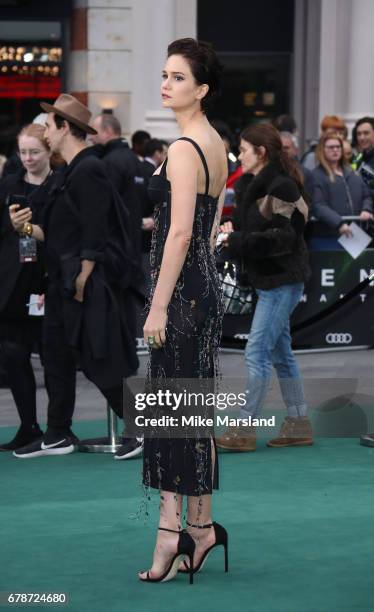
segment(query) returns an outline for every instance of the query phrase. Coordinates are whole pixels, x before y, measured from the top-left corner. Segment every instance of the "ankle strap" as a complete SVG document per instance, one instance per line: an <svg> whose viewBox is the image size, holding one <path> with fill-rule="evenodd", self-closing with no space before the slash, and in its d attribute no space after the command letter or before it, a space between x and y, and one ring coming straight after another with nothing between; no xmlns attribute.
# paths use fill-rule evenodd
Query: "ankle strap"
<svg viewBox="0 0 374 612"><path fill-rule="evenodd" d="M174 533L180 533L180 530L174 530L166 528L160 527L157 529L161 530Z"/></svg>
<svg viewBox="0 0 374 612"><path fill-rule="evenodd" d="M190 527L196 528L198 529L209 528L213 526L213 523L202 525L200 525L192 524L187 521L186 520L186 524Z"/></svg>

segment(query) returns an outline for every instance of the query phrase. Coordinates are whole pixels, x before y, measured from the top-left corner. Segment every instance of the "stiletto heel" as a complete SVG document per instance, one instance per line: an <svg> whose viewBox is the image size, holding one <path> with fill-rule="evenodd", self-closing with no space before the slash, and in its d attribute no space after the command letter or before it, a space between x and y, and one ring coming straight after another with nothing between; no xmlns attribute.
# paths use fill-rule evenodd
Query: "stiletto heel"
<svg viewBox="0 0 374 612"><path fill-rule="evenodd" d="M193 555L189 555L189 574L190 584L193 584L193 576L194 572L193 567Z"/></svg>
<svg viewBox="0 0 374 612"><path fill-rule="evenodd" d="M190 524L187 520L187 526L199 529L209 528L213 527L215 532L215 543L205 550L199 562L193 569L194 574L201 570L206 561L208 556L212 550L214 548L221 545L224 547L224 560L225 572L228 572L228 534L225 528L221 525L215 522L209 524L203 525L198 525ZM189 568L184 560L185 569L179 569L178 571L181 573L186 573L191 572L191 559Z"/></svg>
<svg viewBox="0 0 374 612"><path fill-rule="evenodd" d="M190 584L193 584L193 558L195 547L195 543L192 537L185 530L177 531L165 528L159 527L158 530L174 533L178 533L179 535L177 551L172 557L170 562L167 568L163 574L157 578L150 577L148 570L146 574L146 578L140 578L141 581L148 582L165 582L174 578L177 573L179 564L184 557L188 556L190 563L189 573L190 577Z"/></svg>

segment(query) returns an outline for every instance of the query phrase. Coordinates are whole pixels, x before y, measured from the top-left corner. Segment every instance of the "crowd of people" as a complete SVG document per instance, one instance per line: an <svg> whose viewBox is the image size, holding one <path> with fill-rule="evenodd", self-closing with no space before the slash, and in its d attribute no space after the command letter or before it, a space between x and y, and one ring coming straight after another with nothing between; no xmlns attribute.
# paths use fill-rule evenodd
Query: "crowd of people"
<svg viewBox="0 0 374 612"><path fill-rule="evenodd" d="M290 116L280 116L272 123L244 126L238 142L240 154L236 160L232 135L225 123L208 121L206 111L219 89L220 64L209 44L185 38L169 44L161 87L163 107L173 109L183 136L170 144L142 131L134 132L129 146L116 116L104 113L92 119L89 109L69 94L62 93L53 104L41 103L44 113L18 133L18 154L5 162L0 187L0 343L2 360L21 424L13 440L0 444L0 449L20 458L73 453L78 441L72 430L77 366L97 387L125 426L117 460L143 454L143 484L161 491L159 532L151 570L138 574L141 581L154 582L172 579L178 570L188 574L191 582L213 546L224 546L226 572L228 533L211 519L211 493L218 485L217 447L230 451L253 452L256 447L256 429L250 422L260 415L274 366L288 413L278 436L267 443L273 447L312 445L313 440L301 375L291 347L290 316L297 305L310 274L307 245L304 238L305 226L312 218L322 237L351 236L348 216L369 223L373 218L374 174L374 118L364 117L356 123L350 143L346 125L337 115L322 119L320 137L299 160L297 126ZM135 398L126 380L137 372L135 301L148 302L143 335L150 349L149 382L157 387L169 379L215 380L223 310L215 259L217 238L228 258L241 261L258 298L245 353L248 377L245 389L246 400L237 423L218 438L208 435L192 438L161 437L153 431L143 440L135 424ZM30 357L37 344L42 359L49 402L46 432L42 431L37 420L35 379ZM187 532L181 527L183 495L187 496Z"/></svg>
<svg viewBox="0 0 374 612"><path fill-rule="evenodd" d="M72 449L76 439L71 429L75 398L75 371L78 364L91 380L99 380L98 385L116 414L122 418L125 402L127 423L121 449L116 454L117 459L132 457L142 452L142 443L130 434L130 419L134 398L129 388L122 383L123 373L133 374L138 367L134 341L134 302L145 298L150 273L148 263L153 222L153 205L147 191L150 176L164 159L167 143L153 138L145 131L134 132L130 146L122 136L121 126L115 115L103 113L89 124L78 120L64 122L64 109L48 124L48 113L39 114L33 123L24 127L19 133L17 154L5 162L0 185L1 242L0 255L1 300L0 307L0 335L2 371L11 390L20 420L20 426L13 439L0 445L1 450L16 451L27 447L23 457L63 453ZM64 329L69 328L69 312L64 311L61 292L67 295L73 291L74 283L80 287L80 301L89 276L93 299L101 297L94 285L90 261L100 260L107 240L112 240L112 269L106 271L111 281L111 296L124 314L121 321L107 319L95 320L95 313L105 313L97 307L92 308L93 317L90 323L81 322L80 343L88 324L96 327L105 322L102 332L106 337L97 342L96 351L108 351L99 373L91 371L89 360L89 338L85 350L79 354L79 365L74 354L74 339L64 336ZM50 449L42 449L39 439L43 434L38 423L36 409L36 384L30 356L35 349L39 352L44 366L46 387L49 395L48 424L43 443ZM89 119L91 114L71 96L62 94L57 102L75 108ZM132 279L123 278L116 269L125 255L131 263ZM65 211L55 217L49 214L47 203L60 198ZM117 198L117 216L123 216L123 233L118 236L116 213L110 212L111 202ZM44 304L47 291L49 304L44 316ZM79 252L82 261L80 273L73 267L79 264ZM127 253L122 253L122 241L128 243ZM108 305L107 315L113 317L113 310ZM128 353L121 361L122 346ZM70 131L63 133L64 125L70 125ZM57 287L61 276L65 285ZM44 240L45 227L51 228ZM108 333L113 333L112 341L108 340ZM27 251L21 253L22 244ZM58 261L63 253L63 263Z"/></svg>
<svg viewBox="0 0 374 612"><path fill-rule="evenodd" d="M309 197L311 217L315 220L315 235L319 237L338 237L342 235L351 236L351 231L344 217L356 217L361 221L368 222L373 219L374 175L374 117L363 117L358 120L353 128L351 140L348 140L348 128L339 116L332 115L323 117L320 127L321 131L319 140L313 143L300 159L301 168L304 174L305 187ZM297 134L293 133L286 134L281 130L282 141L290 155L298 156Z"/></svg>

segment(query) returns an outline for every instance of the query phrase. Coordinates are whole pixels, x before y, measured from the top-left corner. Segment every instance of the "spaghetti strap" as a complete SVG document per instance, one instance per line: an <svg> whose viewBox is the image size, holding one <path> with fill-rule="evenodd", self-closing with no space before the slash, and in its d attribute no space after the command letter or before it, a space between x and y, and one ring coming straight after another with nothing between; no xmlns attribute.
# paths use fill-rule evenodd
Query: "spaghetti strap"
<svg viewBox="0 0 374 612"><path fill-rule="evenodd" d="M206 179L206 185L205 194L203 195L208 195L209 191L209 175L208 166L204 155L201 148L200 147L194 140L188 137L182 137L177 140L184 140L189 142L194 146L200 157L205 171Z"/></svg>

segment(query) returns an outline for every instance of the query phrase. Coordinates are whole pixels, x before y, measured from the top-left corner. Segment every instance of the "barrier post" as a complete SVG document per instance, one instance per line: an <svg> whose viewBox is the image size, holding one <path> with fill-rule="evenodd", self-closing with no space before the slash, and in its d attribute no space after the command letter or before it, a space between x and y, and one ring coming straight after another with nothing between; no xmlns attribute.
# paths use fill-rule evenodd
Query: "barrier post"
<svg viewBox="0 0 374 612"><path fill-rule="evenodd" d="M107 436L98 438L86 439L79 442L78 449L80 452L103 453L110 453L115 454L122 444L118 435L118 423L117 416L107 403Z"/></svg>

